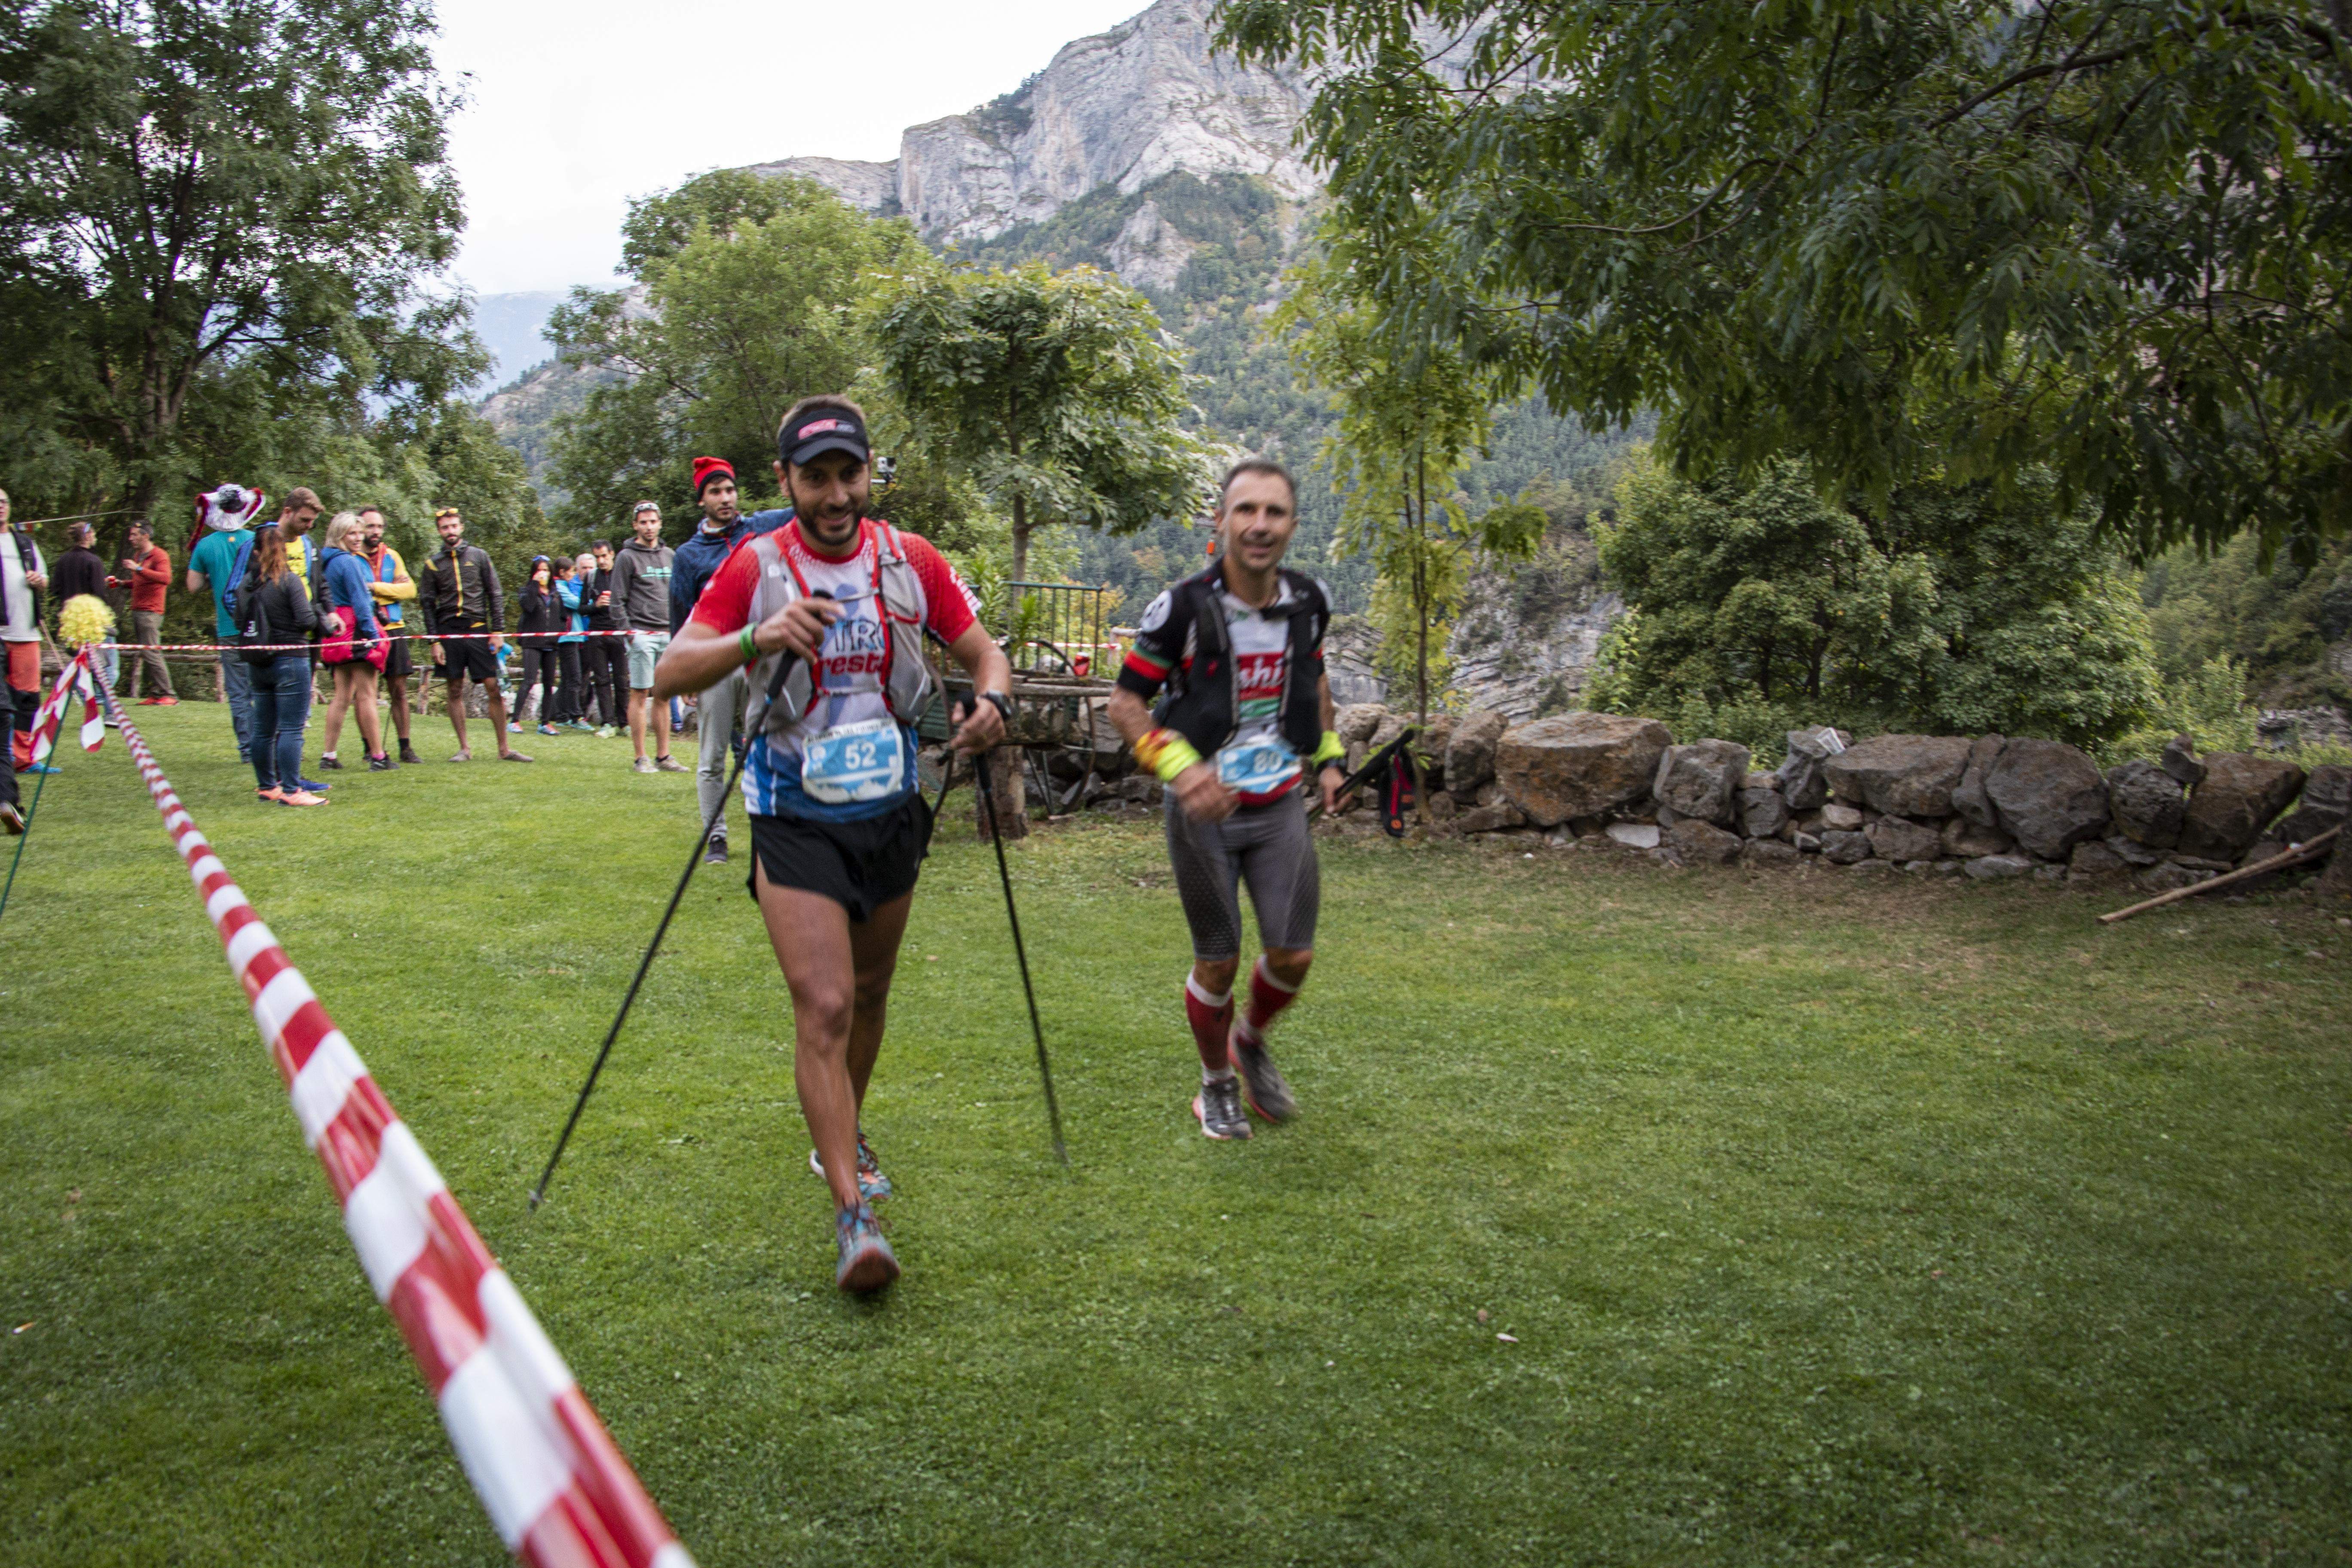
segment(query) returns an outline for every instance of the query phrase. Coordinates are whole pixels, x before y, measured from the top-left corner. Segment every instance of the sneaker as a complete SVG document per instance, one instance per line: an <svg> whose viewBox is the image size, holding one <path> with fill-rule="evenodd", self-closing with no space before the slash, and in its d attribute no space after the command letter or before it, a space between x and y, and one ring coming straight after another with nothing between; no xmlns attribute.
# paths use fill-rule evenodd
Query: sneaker
<svg viewBox="0 0 2352 1568"><path fill-rule="evenodd" d="M1229 1058L1239 1074L1248 1108L1270 1122L1286 1121L1297 1113L1296 1101L1282 1074L1273 1061L1262 1037L1252 1044L1245 1026L1238 1019L1229 1037Z"/></svg>
<svg viewBox="0 0 2352 1568"><path fill-rule="evenodd" d="M421 763L421 759L415 751L409 740L402 739L398 743L398 762L404 764L414 764Z"/></svg>
<svg viewBox="0 0 2352 1568"><path fill-rule="evenodd" d="M167 695L147 700L154 705L165 707L171 707L179 705L179 700L175 696Z"/></svg>
<svg viewBox="0 0 2352 1568"><path fill-rule="evenodd" d="M147 697L137 700L134 705L142 706L156 706L166 705L170 700L159 697Z"/></svg>
<svg viewBox="0 0 2352 1568"><path fill-rule="evenodd" d="M669 773L685 773L690 771L683 764L676 761L673 756L664 755L656 759L656 767L658 771Z"/></svg>
<svg viewBox="0 0 2352 1568"><path fill-rule="evenodd" d="M707 865L727 865L730 859L728 840L723 837L714 837L706 847L702 864Z"/></svg>
<svg viewBox="0 0 2352 1568"><path fill-rule="evenodd" d="M368 771L380 773L393 771L399 765L387 753L375 753L367 759Z"/></svg>
<svg viewBox="0 0 2352 1568"><path fill-rule="evenodd" d="M651 773L657 771L656 764L652 759L641 755L635 758L633 765L635 772L641 773Z"/></svg>
<svg viewBox="0 0 2352 1568"><path fill-rule="evenodd" d="M893 1195L894 1189L888 1178L878 1170L878 1163L861 1128L857 1139L857 1178L861 1199L870 1204ZM825 1174L821 1157L813 1147L808 1164L813 1173L824 1180Z"/></svg>
<svg viewBox="0 0 2352 1568"><path fill-rule="evenodd" d="M602 739L611 739L615 737L616 731L614 726L608 723L596 728L593 732L596 737Z"/></svg>
<svg viewBox="0 0 2352 1568"><path fill-rule="evenodd" d="M509 748L500 753L500 761L509 763L528 763L534 762L534 758Z"/></svg>
<svg viewBox="0 0 2352 1568"><path fill-rule="evenodd" d="M842 1290L862 1294L884 1289L898 1278L901 1270L888 1244L880 1232L870 1204L862 1203L854 1209L841 1209L836 1215L838 1259L835 1285Z"/></svg>
<svg viewBox="0 0 2352 1568"><path fill-rule="evenodd" d="M1238 1079L1232 1076L1213 1082L1203 1083L1192 1106L1205 1136L1217 1141L1245 1140L1251 1136L1251 1128L1243 1106Z"/></svg>
<svg viewBox="0 0 2352 1568"><path fill-rule="evenodd" d="M55 775L62 771L57 767L44 763L34 763L22 769L18 770L20 773L28 773L37 775Z"/></svg>
<svg viewBox="0 0 2352 1568"><path fill-rule="evenodd" d="M281 792L277 804L288 806L317 806L328 804L327 797L304 790Z"/></svg>
<svg viewBox="0 0 2352 1568"><path fill-rule="evenodd" d="M297 778L295 789L322 795L331 788L329 784L306 778Z"/></svg>
<svg viewBox="0 0 2352 1568"><path fill-rule="evenodd" d="M25 830L25 819L18 805L14 802L0 803L0 827L9 836L21 835Z"/></svg>
<svg viewBox="0 0 2352 1568"><path fill-rule="evenodd" d="M263 804L284 804L284 792L275 786L257 790L257 800Z"/></svg>
<svg viewBox="0 0 2352 1568"><path fill-rule="evenodd" d="M596 731L596 727L583 720L568 721L565 727L575 731L593 735Z"/></svg>
<svg viewBox="0 0 2352 1568"><path fill-rule="evenodd" d="M537 732L542 735L549 736L558 735L560 731L554 724L542 722L537 726Z"/></svg>
<svg viewBox="0 0 2352 1568"><path fill-rule="evenodd" d="M472 760L470 749L458 751L447 760L453 763L467 763Z"/></svg>
<svg viewBox="0 0 2352 1568"><path fill-rule="evenodd" d="M320 754L318 764L321 770L341 771L343 765L332 752Z"/></svg>
<svg viewBox="0 0 2352 1568"><path fill-rule="evenodd" d="M506 727L509 733L522 733L522 725L519 722L510 720Z"/></svg>

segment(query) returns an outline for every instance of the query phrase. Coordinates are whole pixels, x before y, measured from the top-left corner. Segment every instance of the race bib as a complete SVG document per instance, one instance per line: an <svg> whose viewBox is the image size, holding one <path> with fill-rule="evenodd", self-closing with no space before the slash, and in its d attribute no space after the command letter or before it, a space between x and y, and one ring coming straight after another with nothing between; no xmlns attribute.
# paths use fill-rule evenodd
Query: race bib
<svg viewBox="0 0 2352 1568"><path fill-rule="evenodd" d="M1285 785L1298 772L1298 758L1287 744L1276 738L1265 738L1229 744L1217 752L1218 776L1227 789L1238 794L1259 795L1270 794Z"/></svg>
<svg viewBox="0 0 2352 1568"><path fill-rule="evenodd" d="M887 716L832 727L803 744L801 787L811 799L824 804L854 804L887 799L904 787L905 771L904 733L895 720Z"/></svg>

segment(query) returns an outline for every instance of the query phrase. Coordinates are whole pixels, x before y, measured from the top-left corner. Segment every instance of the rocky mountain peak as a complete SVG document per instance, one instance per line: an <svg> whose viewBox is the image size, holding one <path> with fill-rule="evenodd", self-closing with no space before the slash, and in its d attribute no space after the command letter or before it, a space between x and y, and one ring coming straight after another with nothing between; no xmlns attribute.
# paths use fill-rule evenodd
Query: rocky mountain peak
<svg viewBox="0 0 2352 1568"><path fill-rule="evenodd" d="M1287 68L1244 68L1211 49L1210 0L1160 0L1110 31L1066 44L1043 70L1014 91L973 110L910 128L903 133L899 158L885 163L801 155L755 166L756 173L812 177L866 210L904 214L934 246L989 240L1018 225L1048 219L1064 205L1108 184L1127 195L1180 169L1203 178L1230 174L1260 176L1286 196L1304 196L1318 184L1292 141L1311 93L1305 76ZM1140 259L1140 271L1175 276L1188 252L1181 238L1139 212L1121 241Z"/></svg>

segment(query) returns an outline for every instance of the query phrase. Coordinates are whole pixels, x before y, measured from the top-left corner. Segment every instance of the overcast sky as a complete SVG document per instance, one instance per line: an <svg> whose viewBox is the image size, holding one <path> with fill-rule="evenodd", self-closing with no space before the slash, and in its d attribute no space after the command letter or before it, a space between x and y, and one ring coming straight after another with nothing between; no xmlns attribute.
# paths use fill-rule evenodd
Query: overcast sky
<svg viewBox="0 0 2352 1568"><path fill-rule="evenodd" d="M896 156L901 129L971 108L1016 87L1067 41L1102 31L1142 9L1149 0L1028 0L994 6L954 0L866 0L847 5L772 0L441 0L440 66L453 79L465 72L470 102L452 128L452 153L464 185L469 224L458 275L482 294L610 282L626 199L664 189L701 170L810 154L876 161Z"/></svg>

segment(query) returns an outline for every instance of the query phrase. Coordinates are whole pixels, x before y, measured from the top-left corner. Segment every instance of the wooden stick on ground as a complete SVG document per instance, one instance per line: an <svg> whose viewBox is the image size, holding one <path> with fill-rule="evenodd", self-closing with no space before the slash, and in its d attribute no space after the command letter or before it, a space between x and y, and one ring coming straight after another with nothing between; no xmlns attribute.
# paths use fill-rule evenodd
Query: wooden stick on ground
<svg viewBox="0 0 2352 1568"><path fill-rule="evenodd" d="M2341 825L2254 865L2241 868L2198 883L2175 889L2132 906L2097 917L2101 923L2114 923L2143 912L2305 861L2337 837L2341 830Z"/></svg>

